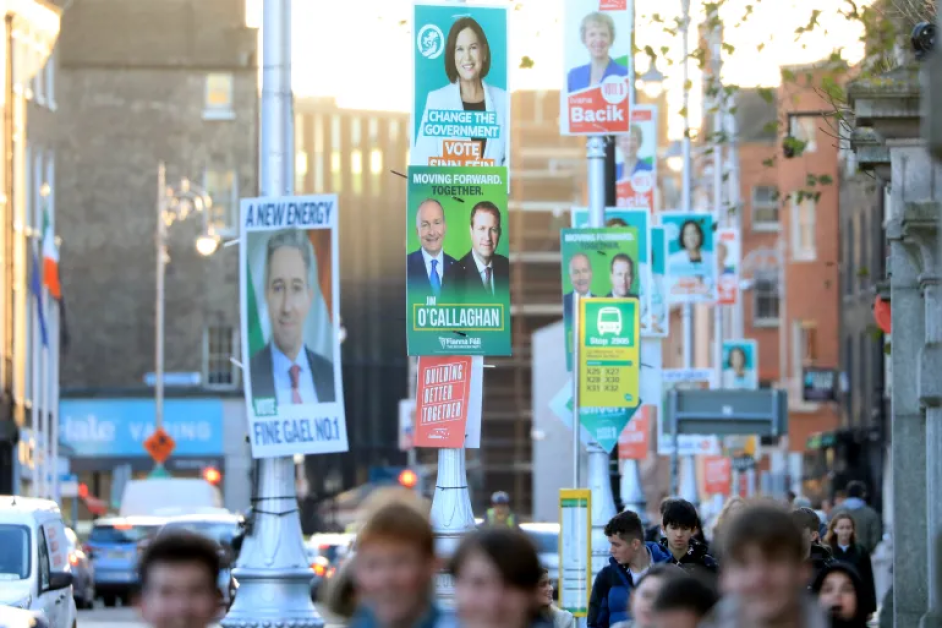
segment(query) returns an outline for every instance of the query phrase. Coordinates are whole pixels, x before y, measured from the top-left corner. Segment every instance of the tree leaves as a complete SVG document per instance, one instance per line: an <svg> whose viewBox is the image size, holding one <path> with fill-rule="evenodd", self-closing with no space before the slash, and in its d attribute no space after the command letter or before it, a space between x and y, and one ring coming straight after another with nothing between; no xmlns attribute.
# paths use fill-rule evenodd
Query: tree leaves
<svg viewBox="0 0 942 628"><path fill-rule="evenodd" d="M531 69L534 65L534 61L528 56L524 55L521 59L519 67L521 69Z"/></svg>
<svg viewBox="0 0 942 628"><path fill-rule="evenodd" d="M771 104L773 103L775 97L774 92L772 88L765 87L761 87L757 89L759 95L766 103Z"/></svg>

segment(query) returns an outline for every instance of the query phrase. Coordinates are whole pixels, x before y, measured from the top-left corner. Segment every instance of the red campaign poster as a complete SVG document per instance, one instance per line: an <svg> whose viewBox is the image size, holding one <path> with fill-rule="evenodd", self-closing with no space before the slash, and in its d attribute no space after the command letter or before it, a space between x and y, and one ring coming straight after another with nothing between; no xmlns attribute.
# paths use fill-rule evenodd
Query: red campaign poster
<svg viewBox="0 0 942 628"><path fill-rule="evenodd" d="M655 206L655 190L657 183L657 107L652 105L638 105L632 108L630 115L630 128L628 133L616 136L616 205L623 208L634 209L643 209L653 213Z"/></svg>
<svg viewBox="0 0 942 628"><path fill-rule="evenodd" d="M652 406L641 406L623 430L618 441L619 460L645 460L648 454L649 444L650 417Z"/></svg>
<svg viewBox="0 0 942 628"><path fill-rule="evenodd" d="M730 495L731 470L731 459L727 457L717 456L707 456L704 460L705 491L710 495L715 494Z"/></svg>
<svg viewBox="0 0 942 628"><path fill-rule="evenodd" d="M622 11L627 10L627 0L600 0L600 4L599 11Z"/></svg>
<svg viewBox="0 0 942 628"><path fill-rule="evenodd" d="M416 423L413 443L415 447L438 448L459 448L464 446L471 382L472 356L430 356L418 358L418 385L416 397Z"/></svg>

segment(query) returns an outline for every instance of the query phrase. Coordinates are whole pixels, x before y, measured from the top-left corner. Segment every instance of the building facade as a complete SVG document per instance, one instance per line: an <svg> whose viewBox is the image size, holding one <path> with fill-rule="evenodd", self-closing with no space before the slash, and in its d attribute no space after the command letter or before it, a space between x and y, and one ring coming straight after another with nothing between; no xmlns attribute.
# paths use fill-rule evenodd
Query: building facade
<svg viewBox="0 0 942 628"><path fill-rule="evenodd" d="M58 101L55 52L60 28L61 8L45 0L22 0L4 2L3 45L1 56L4 69L2 108L4 123L0 132L4 148L0 204L0 494L22 493L31 481L30 471L33 467L33 435L40 422L36 401L39 391L32 373L38 366L38 333L34 335L35 293L30 292L30 281L36 271L34 256L38 254L43 208L54 217L55 148Z"/></svg>
<svg viewBox="0 0 942 628"><path fill-rule="evenodd" d="M71 344L61 363L64 441L76 451L70 465L95 496L114 504L111 469L126 462L131 477L147 473L153 465L140 444L153 430L154 400L158 167L165 162L168 187L179 189L185 177L212 197L212 209L168 226L165 286L165 341L168 431L184 438L167 464L176 475L197 475L204 464L222 459L224 496L231 507L248 506L250 461L244 437L246 423L241 396L241 373L231 359L239 357L238 248L219 248L211 257L200 257L194 243L201 233L212 233L225 240L237 237L239 196L254 196L257 188L257 31L246 26L243 0L193 0L171 3L128 3L121 0L81 0L64 12L58 53L60 109L56 188L60 206L61 268L64 298L68 304ZM190 426L171 427L170 407L183 423L209 400L225 418L196 426L190 440ZM205 430L235 430L206 435ZM230 453L223 443L238 443Z"/></svg>

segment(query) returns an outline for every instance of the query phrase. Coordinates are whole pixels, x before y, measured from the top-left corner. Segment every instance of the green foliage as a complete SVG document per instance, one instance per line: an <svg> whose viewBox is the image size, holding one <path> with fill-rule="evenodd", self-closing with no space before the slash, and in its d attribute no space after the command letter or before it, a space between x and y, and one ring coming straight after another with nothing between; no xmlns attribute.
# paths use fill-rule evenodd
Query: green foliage
<svg viewBox="0 0 942 628"><path fill-rule="evenodd" d="M533 67L534 63L533 59L528 56L524 55L521 59L519 67L522 69L529 69Z"/></svg>

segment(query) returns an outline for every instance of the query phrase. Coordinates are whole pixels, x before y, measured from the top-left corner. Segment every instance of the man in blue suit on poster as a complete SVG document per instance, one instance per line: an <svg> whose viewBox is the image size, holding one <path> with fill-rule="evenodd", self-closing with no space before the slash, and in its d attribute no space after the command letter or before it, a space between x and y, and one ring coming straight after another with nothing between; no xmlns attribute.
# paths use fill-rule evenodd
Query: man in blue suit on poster
<svg viewBox="0 0 942 628"><path fill-rule="evenodd" d="M410 292L416 291L425 295L438 297L444 294L453 294L458 285L460 277L460 266L456 260L442 251L447 228L443 206L436 199L427 199L420 204L416 216L416 229L421 248L407 255L407 284Z"/></svg>

